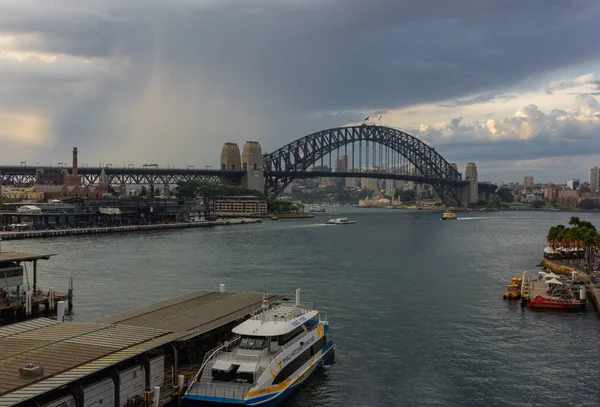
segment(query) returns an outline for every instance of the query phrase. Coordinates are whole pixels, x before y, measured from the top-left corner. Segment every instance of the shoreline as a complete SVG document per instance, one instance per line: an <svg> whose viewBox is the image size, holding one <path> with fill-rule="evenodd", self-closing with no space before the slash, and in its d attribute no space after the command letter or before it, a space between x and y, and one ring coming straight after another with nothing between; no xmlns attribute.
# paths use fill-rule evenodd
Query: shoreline
<svg viewBox="0 0 600 407"><path fill-rule="evenodd" d="M241 218L232 219L211 221L174 223L162 224L134 225L105 227L85 228L56 229L13 232L0 232L0 239L5 240L13 240L37 238L43 238L67 236L82 235L88 235L114 233L120 233L159 230L182 229L221 226L263 223L261 219Z"/></svg>

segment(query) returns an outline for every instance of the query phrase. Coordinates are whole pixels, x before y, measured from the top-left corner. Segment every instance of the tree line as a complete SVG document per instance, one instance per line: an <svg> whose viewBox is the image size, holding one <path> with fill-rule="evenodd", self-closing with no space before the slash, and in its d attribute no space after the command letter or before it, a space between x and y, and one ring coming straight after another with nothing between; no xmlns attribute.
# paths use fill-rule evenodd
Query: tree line
<svg viewBox="0 0 600 407"><path fill-rule="evenodd" d="M588 270L592 270L594 264L596 247L600 246L600 235L595 226L589 222L580 220L579 217L571 217L569 224L572 227L566 227L563 225L552 226L548 232L547 239L550 246L554 249L558 247L565 247L578 249L583 248ZM579 263L579 258L576 262Z"/></svg>

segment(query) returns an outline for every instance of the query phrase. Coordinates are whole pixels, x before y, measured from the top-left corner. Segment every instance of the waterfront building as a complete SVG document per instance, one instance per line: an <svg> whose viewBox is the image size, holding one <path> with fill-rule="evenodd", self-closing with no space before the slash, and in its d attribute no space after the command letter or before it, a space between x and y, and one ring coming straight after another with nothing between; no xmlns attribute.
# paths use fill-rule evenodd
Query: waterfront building
<svg viewBox="0 0 600 407"><path fill-rule="evenodd" d="M267 202L254 196L229 196L227 197L216 197L214 201L215 211L218 216L245 216L267 214Z"/></svg>
<svg viewBox="0 0 600 407"><path fill-rule="evenodd" d="M533 176L529 175L524 177L524 184L523 182L524 189L533 189L534 185L534 181Z"/></svg>
<svg viewBox="0 0 600 407"><path fill-rule="evenodd" d="M557 202L559 206L568 207L575 207L579 203L580 197L580 190L561 190L558 195Z"/></svg>
<svg viewBox="0 0 600 407"><path fill-rule="evenodd" d="M544 188L543 191L543 197L548 201L553 201L557 199L558 198L559 190L554 184L550 184Z"/></svg>
<svg viewBox="0 0 600 407"><path fill-rule="evenodd" d="M38 188L34 186L35 187L6 187L0 190L0 196L2 200L11 201L22 201L43 202L44 198L44 192Z"/></svg>

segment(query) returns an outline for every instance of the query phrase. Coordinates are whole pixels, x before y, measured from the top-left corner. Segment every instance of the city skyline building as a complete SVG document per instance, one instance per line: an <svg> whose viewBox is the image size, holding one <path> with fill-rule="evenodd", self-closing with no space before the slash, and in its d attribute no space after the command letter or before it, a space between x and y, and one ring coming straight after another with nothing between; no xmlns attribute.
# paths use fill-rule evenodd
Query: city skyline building
<svg viewBox="0 0 600 407"><path fill-rule="evenodd" d="M589 186L592 191L596 191L598 189L600 173L600 169L597 165L589 170Z"/></svg>
<svg viewBox="0 0 600 407"><path fill-rule="evenodd" d="M575 190L580 188L580 180L578 179L572 179L567 182L567 188L571 190Z"/></svg>
<svg viewBox="0 0 600 407"><path fill-rule="evenodd" d="M534 181L533 176L529 175L528 175L524 177L524 180L523 185L525 189L532 189L534 186Z"/></svg>

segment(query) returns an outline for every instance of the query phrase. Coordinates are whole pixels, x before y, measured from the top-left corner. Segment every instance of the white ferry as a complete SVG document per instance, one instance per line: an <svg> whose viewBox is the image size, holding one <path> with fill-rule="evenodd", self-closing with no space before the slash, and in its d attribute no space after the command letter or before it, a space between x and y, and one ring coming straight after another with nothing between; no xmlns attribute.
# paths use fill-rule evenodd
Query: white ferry
<svg viewBox="0 0 600 407"><path fill-rule="evenodd" d="M233 329L234 339L208 352L200 369L190 384L183 398L185 406L227 405L260 406L276 406L324 364L334 362L335 345L331 339L327 339L328 323L310 304L300 303L300 290L296 290L296 299L295 304L286 303L264 304L261 310L250 318Z"/></svg>
<svg viewBox="0 0 600 407"><path fill-rule="evenodd" d="M347 224L352 224L356 223L356 221L350 220L344 217L340 218L337 218L331 219L326 222L326 224L334 225Z"/></svg>
<svg viewBox="0 0 600 407"><path fill-rule="evenodd" d="M310 206L308 210L309 212L314 213L321 213L325 212L325 208L320 206Z"/></svg>

